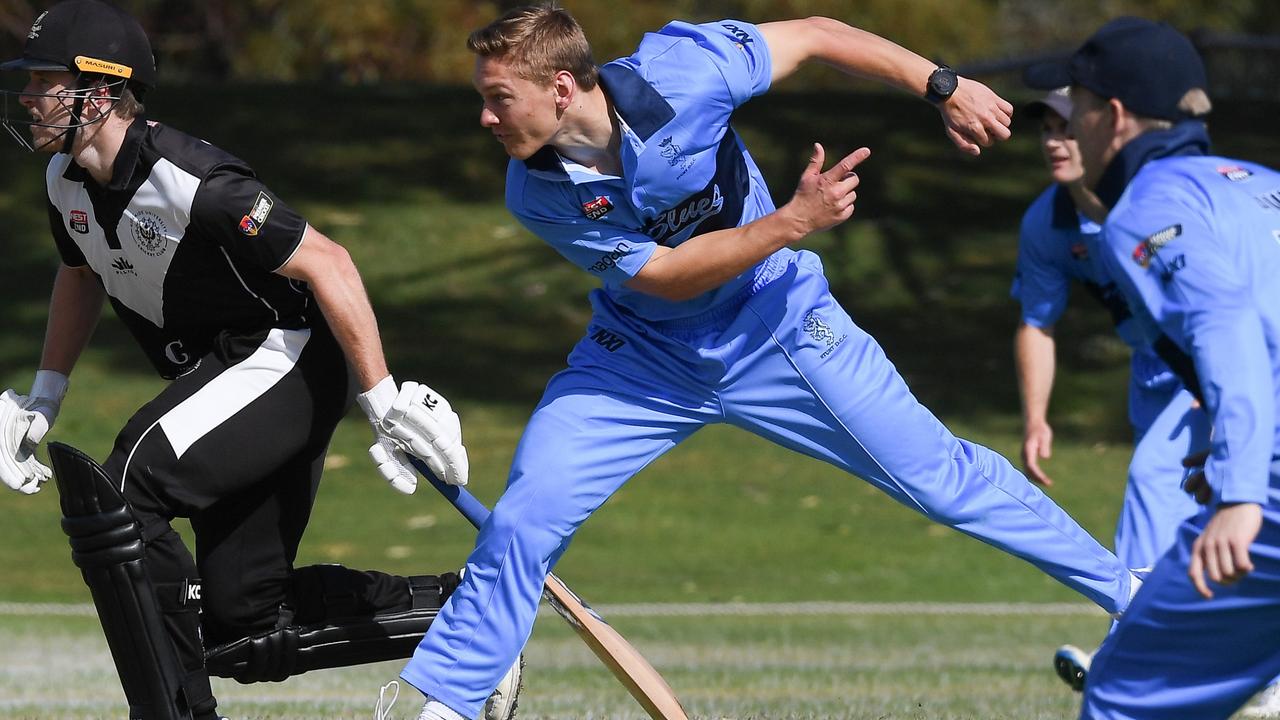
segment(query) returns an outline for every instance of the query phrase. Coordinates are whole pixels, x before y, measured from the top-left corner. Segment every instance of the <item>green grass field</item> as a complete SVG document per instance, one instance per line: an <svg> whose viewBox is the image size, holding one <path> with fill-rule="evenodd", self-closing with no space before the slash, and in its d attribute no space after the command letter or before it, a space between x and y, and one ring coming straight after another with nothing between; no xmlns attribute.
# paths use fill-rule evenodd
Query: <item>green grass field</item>
<svg viewBox="0 0 1280 720"><path fill-rule="evenodd" d="M519 228L501 208L502 152L474 122L478 107L468 90L243 87L164 89L152 103L155 117L200 134L251 162L268 183L356 256L377 309L392 368L400 378L423 380L447 396L463 417L475 493L489 503L498 496L524 418L586 324L589 279ZM1020 211L1044 185L1031 129L974 163L951 150L928 106L878 95L781 95L745 107L740 126L780 201L789 196L810 140L824 141L832 154L866 143L873 148L854 221L805 244L823 254L833 286L856 320L878 338L920 398L956 432L1016 457L1020 433L1011 355L1016 309L1008 297ZM1030 567L910 513L854 479L729 428L711 427L645 470L585 526L557 571L597 608L636 603L798 602L1075 603L1079 598ZM1106 629L1101 615L904 615L697 617L620 617L614 624L652 659L699 717L1071 718L1077 701L1049 672L1049 655L1064 640L1089 645ZM367 464L368 424L353 414L340 428L300 562L336 562L403 573L437 572L460 565L475 533L427 488L408 498L385 487ZM1052 411L1058 442L1049 470L1060 480L1052 495L1109 545L1129 451L1124 388L1128 356L1089 299L1080 295L1058 328L1060 380ZM0 719L121 717L121 696L92 618L0 615ZM0 385L25 391L37 361L55 256L44 225L41 160L0 149L0 234L5 321L0 325ZM160 387L119 323L108 317L77 370L65 411L51 435L102 459L125 418ZM32 498L0 492L0 603L87 603L89 597L70 561L53 488ZM640 717L637 707L557 619L541 618L528 654L526 717ZM400 667L392 665L313 674L279 685L218 687L225 711L235 718L368 717L381 685ZM1229 152L1280 165L1280 139L1269 130L1275 107L1224 104L1214 122ZM414 717L419 696L407 689L394 717Z"/></svg>

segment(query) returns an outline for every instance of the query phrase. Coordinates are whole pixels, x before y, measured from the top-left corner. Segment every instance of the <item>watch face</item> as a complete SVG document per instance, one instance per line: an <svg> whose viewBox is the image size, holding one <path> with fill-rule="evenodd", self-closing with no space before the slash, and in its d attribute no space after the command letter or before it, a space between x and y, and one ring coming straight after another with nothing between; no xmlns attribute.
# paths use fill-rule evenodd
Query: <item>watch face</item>
<svg viewBox="0 0 1280 720"><path fill-rule="evenodd" d="M954 71L946 68L939 68L930 76L929 81L930 87L933 92L943 97L948 97L953 93L957 86L958 80Z"/></svg>

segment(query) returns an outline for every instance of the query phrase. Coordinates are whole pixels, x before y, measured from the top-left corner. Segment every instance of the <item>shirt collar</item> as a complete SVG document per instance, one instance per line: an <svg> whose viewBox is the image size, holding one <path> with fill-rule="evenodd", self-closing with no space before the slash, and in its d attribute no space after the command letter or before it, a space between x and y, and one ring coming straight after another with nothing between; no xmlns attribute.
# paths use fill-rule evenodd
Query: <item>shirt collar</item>
<svg viewBox="0 0 1280 720"><path fill-rule="evenodd" d="M106 188L110 191L118 191L126 188L138 163L142 144L148 125L144 117L138 115L128 127L124 139L113 164L111 179ZM72 159L63 174L64 178L70 181L84 183L92 179L88 172Z"/></svg>
<svg viewBox="0 0 1280 720"><path fill-rule="evenodd" d="M1100 200L1109 208L1114 208L1130 181L1146 163L1162 158L1180 156L1206 156L1210 150L1210 141L1204 122L1196 120L1182 121L1168 129L1147 131L1128 142L1111 161L1098 183L1096 192Z"/></svg>
<svg viewBox="0 0 1280 720"><path fill-rule="evenodd" d="M615 61L599 68L600 85L609 98L618 119L624 143L631 143L637 151L642 150L647 140L675 118L675 110L659 92L634 69ZM616 178L593 172L562 156L549 144L524 161L525 167L532 174L549 180L570 181L577 183Z"/></svg>

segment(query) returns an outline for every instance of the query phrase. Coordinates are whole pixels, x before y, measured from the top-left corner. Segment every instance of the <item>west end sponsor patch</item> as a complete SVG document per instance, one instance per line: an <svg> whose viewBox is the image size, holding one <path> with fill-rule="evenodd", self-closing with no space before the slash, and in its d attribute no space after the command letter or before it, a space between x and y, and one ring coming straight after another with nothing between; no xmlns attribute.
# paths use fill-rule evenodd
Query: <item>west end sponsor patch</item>
<svg viewBox="0 0 1280 720"><path fill-rule="evenodd" d="M598 220L610 212L614 207L607 196L599 196L593 200L582 204L583 214L590 220Z"/></svg>
<svg viewBox="0 0 1280 720"><path fill-rule="evenodd" d="M260 191L248 214L243 217L239 225L239 229L242 234L252 237L257 235L265 223L274 206L273 200L264 193Z"/></svg>
<svg viewBox="0 0 1280 720"><path fill-rule="evenodd" d="M74 210L69 213L69 225L72 230L80 234L88 234L89 230L88 219L88 215L86 211L78 210Z"/></svg>
<svg viewBox="0 0 1280 720"><path fill-rule="evenodd" d="M1145 268L1149 266L1152 259L1159 250L1181 234L1182 230L1181 224L1175 224L1149 236L1134 249L1132 256L1135 262Z"/></svg>
<svg viewBox="0 0 1280 720"><path fill-rule="evenodd" d="M1219 166L1216 171L1226 179L1232 182L1242 182L1253 176L1253 173L1248 169L1235 165Z"/></svg>

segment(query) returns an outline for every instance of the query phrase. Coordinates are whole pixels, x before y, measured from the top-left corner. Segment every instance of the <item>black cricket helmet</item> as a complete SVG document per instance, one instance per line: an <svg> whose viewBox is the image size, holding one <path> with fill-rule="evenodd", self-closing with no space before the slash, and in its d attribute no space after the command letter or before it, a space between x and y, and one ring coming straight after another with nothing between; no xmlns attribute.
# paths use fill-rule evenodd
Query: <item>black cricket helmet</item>
<svg viewBox="0 0 1280 720"><path fill-rule="evenodd" d="M49 127L65 130L57 137L64 137L63 153L70 151L76 130L101 119L86 122L80 119L84 101L94 92L106 88L106 98L118 103L127 87L139 99L156 84L155 60L150 43L140 24L129 14L105 0L63 0L38 15L31 26L21 57L0 64L0 71L34 72L39 71L73 72L78 78L70 87L56 94L32 94L2 89L3 109L0 123L24 147L35 150L20 127ZM35 119L19 104L22 95L59 98L69 115L68 121L55 123Z"/></svg>

